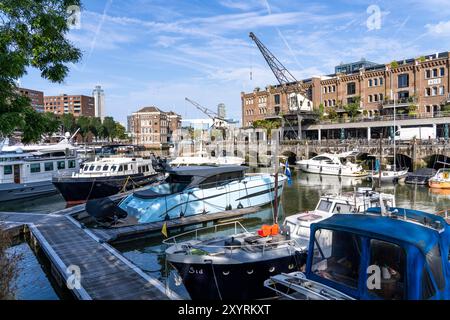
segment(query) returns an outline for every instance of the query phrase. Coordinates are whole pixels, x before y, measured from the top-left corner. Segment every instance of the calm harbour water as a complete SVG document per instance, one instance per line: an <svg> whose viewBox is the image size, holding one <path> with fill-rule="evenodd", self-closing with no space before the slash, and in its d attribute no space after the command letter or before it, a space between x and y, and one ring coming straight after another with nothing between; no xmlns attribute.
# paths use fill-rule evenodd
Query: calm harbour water
<svg viewBox="0 0 450 320"><path fill-rule="evenodd" d="M296 171L293 176L291 184L286 184L282 197L280 222L286 216L302 211L314 209L321 195L349 191L353 191L356 187L371 186L371 183L363 179L315 175ZM170 288L184 297L189 297L182 285L177 285L174 272L169 270L169 276L166 276L167 272L164 254L165 247L161 245L162 237L158 235L152 238L120 244L116 248L135 264L151 275L167 283ZM17 295L18 299L58 299L58 298L41 266L26 243L17 245L12 249L22 252L24 257L20 264L21 271L18 281L19 290ZM436 212L450 207L450 193L446 194L433 193L428 187L400 184L382 186L382 191L388 193L395 193L397 206L421 210L429 212ZM50 212L67 207L61 195L54 196L21 202L17 204L12 203L0 205L0 211L19 211ZM240 222L249 230L255 230L263 224L272 222L272 209L269 205L260 212Z"/></svg>

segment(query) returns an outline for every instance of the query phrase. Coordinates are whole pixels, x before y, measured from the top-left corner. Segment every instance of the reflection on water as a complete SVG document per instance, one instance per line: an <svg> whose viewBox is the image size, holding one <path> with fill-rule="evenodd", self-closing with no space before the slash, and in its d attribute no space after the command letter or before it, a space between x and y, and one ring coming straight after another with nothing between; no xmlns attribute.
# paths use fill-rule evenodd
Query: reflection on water
<svg viewBox="0 0 450 320"><path fill-rule="evenodd" d="M371 182L360 178L340 177L295 172L292 178L292 183L285 185L280 211L280 223L284 216L307 210L314 210L320 196L326 193L335 193L351 191L358 187L371 186ZM164 253L165 247L161 245L162 237L158 234L153 238L123 244L117 247L123 254L146 272L164 282L168 279L167 283L169 287L183 297L189 297L182 284L177 283L174 271L167 268ZM450 208L450 193L432 190L425 186L417 186L401 184L397 185L386 184L382 186L381 191L388 193L395 193L397 206L426 211L432 213L445 209ZM23 299L53 299L57 297L35 259L33 254L26 245L22 245L25 255L25 268L18 279L21 286L19 297ZM23 211L39 211L49 212L66 207L61 196L57 195L40 199L21 201L17 204L12 203L0 205L0 210ZM265 207L262 211L240 222L249 230L255 230L263 224L272 224L272 209L270 205ZM180 230L170 230L170 234L177 232L185 232L196 228L199 226L191 226ZM169 276L165 275L168 269ZM203 226L213 225L209 223Z"/></svg>
<svg viewBox="0 0 450 320"><path fill-rule="evenodd" d="M16 293L16 298L22 300L59 300L58 296L53 289L47 277L37 259L31 249L26 243L23 243L10 248L9 252L13 253L13 252L21 254L23 258L19 261L18 266L20 273L16 283L17 290Z"/></svg>

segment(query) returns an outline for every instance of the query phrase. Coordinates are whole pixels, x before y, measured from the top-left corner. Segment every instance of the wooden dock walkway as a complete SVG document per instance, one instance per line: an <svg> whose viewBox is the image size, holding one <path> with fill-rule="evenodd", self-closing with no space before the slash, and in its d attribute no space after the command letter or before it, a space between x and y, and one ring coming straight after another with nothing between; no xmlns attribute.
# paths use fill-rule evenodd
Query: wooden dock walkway
<svg viewBox="0 0 450 320"><path fill-rule="evenodd" d="M180 299L177 295L164 287L161 282L145 273L128 260L116 250L89 230L80 225L77 221L68 214L13 213L9 212L0 212L0 221L5 222L6 228L18 228L25 225L31 237L32 245L40 247L51 263L51 270L58 283L63 287L68 283L75 284L71 281L76 278L72 272L79 267L79 285L75 285L72 291L76 298L84 300L97 299L101 300L120 299L138 300L143 299L160 300L169 299ZM67 210L67 213L73 212L73 210ZM75 210L82 210L81 206Z"/></svg>

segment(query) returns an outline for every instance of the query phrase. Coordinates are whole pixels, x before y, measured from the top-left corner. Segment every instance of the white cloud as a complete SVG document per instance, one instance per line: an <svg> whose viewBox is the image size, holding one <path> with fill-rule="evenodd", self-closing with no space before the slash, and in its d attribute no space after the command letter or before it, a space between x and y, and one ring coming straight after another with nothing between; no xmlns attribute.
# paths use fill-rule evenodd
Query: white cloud
<svg viewBox="0 0 450 320"><path fill-rule="evenodd" d="M425 25L425 27L428 33L434 36L450 36L450 20L448 21L442 21L436 24L429 24Z"/></svg>

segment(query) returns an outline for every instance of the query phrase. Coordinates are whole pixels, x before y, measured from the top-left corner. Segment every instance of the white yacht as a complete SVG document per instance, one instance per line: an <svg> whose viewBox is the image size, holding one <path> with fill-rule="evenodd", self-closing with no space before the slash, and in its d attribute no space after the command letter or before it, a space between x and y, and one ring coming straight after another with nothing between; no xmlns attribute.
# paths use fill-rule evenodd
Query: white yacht
<svg viewBox="0 0 450 320"><path fill-rule="evenodd" d="M153 168L151 159L121 157L111 157L109 158L103 158L84 163L78 172L70 174L60 174L53 177L53 183L65 199L70 204L77 204L92 199L102 198L135 188L141 187L155 181L158 173Z"/></svg>
<svg viewBox="0 0 450 320"><path fill-rule="evenodd" d="M242 165L245 163L245 159L239 157L229 156L211 157L213 156L181 156L176 158L169 162L170 166L174 167L185 166L203 166L207 165L211 166L230 165Z"/></svg>
<svg viewBox="0 0 450 320"><path fill-rule="evenodd" d="M9 146L7 138L0 147L0 202L47 195L57 193L57 191L52 183L52 179L53 175L62 173L69 174L79 171L80 160L75 147L70 144L67 137L57 144L41 145L19 145Z"/></svg>
<svg viewBox="0 0 450 320"><path fill-rule="evenodd" d="M332 216L337 213L360 213L365 212L368 208L384 206L385 207L395 207L395 195L376 192L369 188L360 187L355 192L351 192L335 195L322 195L316 207L313 211L309 211L296 214L286 217L283 223L283 227L288 229L292 240L296 240L302 247L305 251L308 247L310 236L310 227L312 223L316 223Z"/></svg>
<svg viewBox="0 0 450 320"><path fill-rule="evenodd" d="M329 153L324 153L307 160L301 160L296 162L301 170L310 173L314 173L321 174L342 176L361 177L367 176L368 174L361 166L351 162L348 158L351 156L351 153L331 154Z"/></svg>

